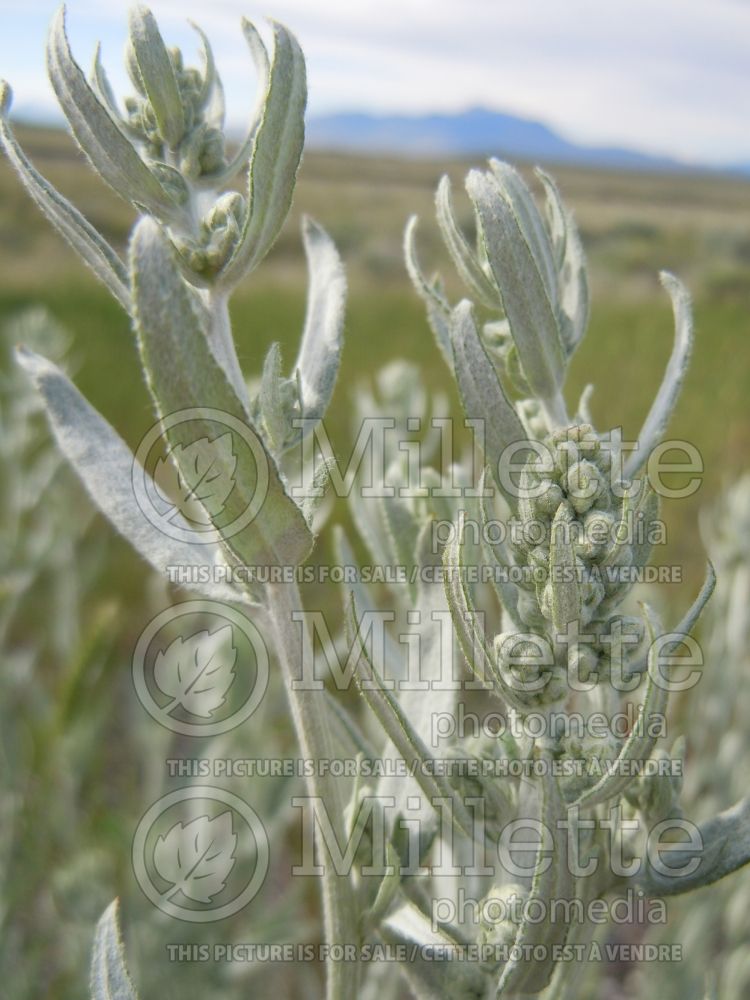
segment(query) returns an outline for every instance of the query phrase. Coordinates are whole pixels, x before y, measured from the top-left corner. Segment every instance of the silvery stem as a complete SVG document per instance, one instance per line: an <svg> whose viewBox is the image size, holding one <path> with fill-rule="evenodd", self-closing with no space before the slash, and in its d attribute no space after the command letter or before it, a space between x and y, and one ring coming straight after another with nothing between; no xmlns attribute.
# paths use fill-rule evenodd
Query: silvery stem
<svg viewBox="0 0 750 1000"><path fill-rule="evenodd" d="M306 689L299 686L297 672L302 663L305 649L312 640L305 621L295 622L291 616L303 606L296 583L268 583L268 611L274 630L278 657L284 676L286 690L302 757L317 762L333 759L333 748L325 715L324 691ZM358 914L351 880L347 874L337 875L325 839L321 837L319 843L323 868L322 885L325 935L327 944L359 946ZM314 767L306 776L308 795L324 803L338 841L342 846L347 841L343 820L346 805L337 780L329 773L321 774ZM326 1000L351 1000L358 995L359 965L357 961L334 961L328 960Z"/></svg>

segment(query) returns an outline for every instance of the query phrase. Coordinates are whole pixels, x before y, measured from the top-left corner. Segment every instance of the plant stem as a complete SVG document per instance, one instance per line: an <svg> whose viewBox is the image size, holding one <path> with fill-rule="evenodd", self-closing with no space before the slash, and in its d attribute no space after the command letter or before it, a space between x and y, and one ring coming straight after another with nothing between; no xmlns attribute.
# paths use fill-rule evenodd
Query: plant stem
<svg viewBox="0 0 750 1000"><path fill-rule="evenodd" d="M293 621L291 613L301 610L302 602L296 582L267 584L268 612L274 628L278 657L283 671L286 689L302 757L316 762L333 759L333 751L329 724L325 717L325 691L305 689L294 685L300 679L295 675L312 641L306 622ZM323 868L322 885L325 934L327 945L353 945L356 951L359 947L359 918L352 883L348 874L336 873L325 837L318 840ZM333 830L340 845L346 844L346 832L344 826L345 802L337 779L329 773L323 774L314 769L306 776L307 790L311 797L322 800L328 813ZM333 961L328 959L326 1000L352 1000L358 995L359 961Z"/></svg>

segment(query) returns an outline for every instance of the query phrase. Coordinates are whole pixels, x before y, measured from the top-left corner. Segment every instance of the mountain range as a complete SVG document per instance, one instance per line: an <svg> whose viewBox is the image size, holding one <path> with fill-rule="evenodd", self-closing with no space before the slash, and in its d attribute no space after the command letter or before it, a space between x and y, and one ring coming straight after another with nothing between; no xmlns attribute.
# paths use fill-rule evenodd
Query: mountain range
<svg viewBox="0 0 750 1000"><path fill-rule="evenodd" d="M310 147L331 150L416 157L486 155L554 164L572 164L602 168L641 170L680 170L701 169L701 164L689 164L624 148L605 146L587 146L573 143L542 123L484 108L474 108L455 114L430 114L414 116L388 115L380 116L362 112L335 113L311 118L307 127L307 140ZM731 169L741 173L750 173L750 165L739 165Z"/></svg>

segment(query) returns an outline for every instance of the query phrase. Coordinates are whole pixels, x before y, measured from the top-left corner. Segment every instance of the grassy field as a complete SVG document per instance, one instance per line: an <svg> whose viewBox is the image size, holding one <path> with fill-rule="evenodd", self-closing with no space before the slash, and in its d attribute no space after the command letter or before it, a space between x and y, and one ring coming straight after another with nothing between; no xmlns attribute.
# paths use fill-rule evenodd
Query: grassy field
<svg viewBox="0 0 750 1000"><path fill-rule="evenodd" d="M93 922L115 892L123 895L136 976L145 996L178 997L318 995L317 970L303 990L299 969L269 968L257 990L251 968L210 983L228 971L214 962L201 978L190 964L172 968L163 956L164 929L134 883L129 863L132 832L145 806L160 793L166 753L191 752L145 719L130 690L129 664L136 638L162 595L142 561L98 518L82 546L67 551L69 562L57 567L58 600L76 605L79 582L81 634L65 655L43 644L55 618L52 581L33 590L10 638L14 661L0 676L3 691L0 754L8 787L3 803L20 802L16 824L0 823L0 855L5 829L14 832L0 914L0 976L15 998L83 996ZM662 589L665 604L682 603L695 588L705 560L696 522L700 509L750 464L750 184L721 177L651 176L553 170L579 221L591 268L593 308L590 331L573 364L567 397L572 409L584 384L594 382L593 412L600 430L621 424L627 437L635 436L659 384L672 344L671 309L656 275L663 267L686 279L695 298L697 339L694 361L670 433L697 446L706 464L703 486L691 499L665 504L670 542L657 558L685 567L685 583ZM421 215L420 244L424 264L441 268L453 298L460 293L440 246L432 209L433 190L442 171L448 169L458 189L469 163L401 162L310 153L305 158L292 215L269 258L233 299L234 329L244 370L257 373L269 343L278 339L291 362L303 322L306 278L299 231L300 213L309 212L333 233L348 268L350 295L342 370L328 421L332 442L345 460L352 437L351 399L362 381L399 356L417 363L430 390L454 391L401 262L401 242L405 221L413 211ZM5 163L0 160L0 324L31 303L44 303L73 333L75 380L133 447L154 421L127 318L38 213ZM129 209L96 180L62 133L21 128L18 133L34 163L123 251L132 219ZM285 940L292 926L303 940L316 934L317 895L312 883L291 897L292 914L269 917L266 901L251 910L237 940ZM279 677L274 678L266 728L239 734L228 755L247 757L291 753L292 737ZM51 497L66 517L86 521L71 474ZM280 789L267 783L242 790L267 817ZM18 666L27 649L41 651L32 684ZM308 606L337 605L339 595L330 588ZM468 202L461 196L458 209L469 226ZM347 520L346 506L339 504L333 518ZM254 747L271 733L274 747ZM271 878L284 886L281 868Z"/></svg>
<svg viewBox="0 0 750 1000"><path fill-rule="evenodd" d="M705 460L705 480L696 496L664 506L671 540L659 559L684 564L689 587L693 585L703 559L696 529L697 510L750 463L750 413L746 403L750 378L750 183L725 177L618 174L563 168L552 171L579 221L590 264L593 307L589 334L575 359L567 395L572 406L585 383L594 382L593 412L600 429L622 424L626 436L635 436L659 382L673 340L670 307L656 277L660 267L674 271L689 284L695 300L697 341L693 366L671 428L672 436L693 442ZM459 191L468 163L406 162L311 153L305 157L293 211L270 257L234 298L233 317L240 356L246 372L257 372L269 343L278 339L291 362L304 315L305 268L299 235L299 214L307 211L327 227L338 243L349 273L350 295L343 366L329 420L333 442L345 453L350 436L349 401L358 381L398 356L417 362L429 387L450 389L450 380L402 266L401 245L404 222L412 211L421 217L420 245L424 265L439 267L448 280L449 292L460 293L444 258L432 212L432 191L445 169L455 180L460 215L469 226L469 203ZM152 422L150 406L140 380L135 348L126 317L39 215L4 162L0 164L0 320L32 301L43 301L75 335L79 386L133 444ZM129 209L86 168L65 134L21 127L18 133L33 161L117 247L124 248L132 218Z"/></svg>

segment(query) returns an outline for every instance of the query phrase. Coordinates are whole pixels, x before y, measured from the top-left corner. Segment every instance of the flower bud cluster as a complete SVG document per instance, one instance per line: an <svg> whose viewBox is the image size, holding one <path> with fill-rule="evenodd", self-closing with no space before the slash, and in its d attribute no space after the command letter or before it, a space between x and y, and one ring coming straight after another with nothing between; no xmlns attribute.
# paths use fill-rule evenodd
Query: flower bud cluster
<svg viewBox="0 0 750 1000"><path fill-rule="evenodd" d="M179 137L169 137L163 134L153 105L145 87L131 44L126 53L127 70L137 94L126 97L127 124L135 140L141 144L144 155L149 159L159 162L168 162L171 153L175 155L182 175L195 179L218 173L226 166L224 134L207 120L207 112L211 98L213 83L208 67L203 73L192 67L185 67L180 49L172 46L167 51L179 97L183 127Z"/></svg>
<svg viewBox="0 0 750 1000"><path fill-rule="evenodd" d="M612 455L589 424L576 424L553 432L544 442L546 447L528 461L521 476L518 512L519 529L510 535L515 562L528 571L518 577L517 617L521 625L548 641L548 647L556 650L554 665L543 661L535 641L510 643L511 636L499 635L494 642L500 670L509 672L512 680L532 686L547 672L548 683L533 701L548 705L566 697L570 673L581 683L609 678L615 669L623 671L624 661L642 641L644 631L642 621L615 613L631 583L618 570L633 563L635 554L627 536L626 502L618 483L613 483ZM560 635L574 618L585 640L560 650Z"/></svg>
<svg viewBox="0 0 750 1000"><path fill-rule="evenodd" d="M631 545L614 540L624 503L612 488L611 475L612 457L589 424L578 424L556 431L547 440L547 456L531 459L523 473L518 514L523 527L516 535L515 555L520 564L528 566L536 572L527 576L525 586L535 600L520 602L519 614L528 625L536 625L552 621L553 590L556 572L552 552L553 521L562 521L557 527L570 539L575 556L574 574L581 591L581 621L586 624L593 620L605 600L610 607L619 603L622 586L615 573L613 580L595 569L601 564L627 566L633 562ZM523 530L524 520L544 527L541 539L533 541L534 531Z"/></svg>
<svg viewBox="0 0 750 1000"><path fill-rule="evenodd" d="M204 278L209 278L218 273L231 257L240 239L244 214L246 210L244 197L236 192L229 192L219 197L207 214L201 220L197 238L175 236L172 241L181 259L191 272Z"/></svg>

